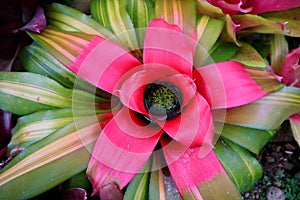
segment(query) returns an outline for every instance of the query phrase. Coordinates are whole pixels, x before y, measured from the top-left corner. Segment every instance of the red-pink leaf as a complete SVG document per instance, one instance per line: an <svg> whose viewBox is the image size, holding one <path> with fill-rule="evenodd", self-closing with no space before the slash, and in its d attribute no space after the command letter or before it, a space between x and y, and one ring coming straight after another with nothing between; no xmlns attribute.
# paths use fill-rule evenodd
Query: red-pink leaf
<svg viewBox="0 0 300 200"><path fill-rule="evenodd" d="M250 12L253 9L250 7L244 6L246 0L212 0L208 0L209 3L217 7L221 8L224 13L227 14L238 14L239 12L246 13Z"/></svg>
<svg viewBox="0 0 300 200"><path fill-rule="evenodd" d="M105 185L109 183L115 183L122 189L140 170L151 154L162 133L159 127L152 124L146 124L132 111L125 107L121 109L105 127L99 137L95 145L88 167L87 173L91 180L94 189L94 193L97 193Z"/></svg>
<svg viewBox="0 0 300 200"><path fill-rule="evenodd" d="M158 64L162 64L171 67L180 73L182 73L190 75L192 71L193 60L193 56L195 48L195 41L182 33L182 32L178 26L168 24L162 19L153 19L149 24L146 32L144 46L144 63L147 64L155 63Z"/></svg>
<svg viewBox="0 0 300 200"><path fill-rule="evenodd" d="M300 56L300 47L298 48L297 48L288 53L285 60L282 71L282 80L284 84L293 86L300 87L300 72L299 74L300 66L299 62ZM297 72L298 70L298 74Z"/></svg>
<svg viewBox="0 0 300 200"><path fill-rule="evenodd" d="M184 109L180 115L172 119L164 121L157 121L157 122L167 134L171 136L174 140L187 147L194 146L204 145L210 147L212 146L212 140L214 132L211 110L207 102L202 96L197 93L193 99L190 102Z"/></svg>
<svg viewBox="0 0 300 200"><path fill-rule="evenodd" d="M76 60L73 64L67 67L72 71L82 78L94 85L110 93L113 93L120 79L129 71L135 67L140 65L141 63L135 58L125 50L110 41L100 37L94 35L94 38L84 51Z"/></svg>
<svg viewBox="0 0 300 200"><path fill-rule="evenodd" d="M218 159L212 150L208 151L210 152L203 157L202 158L201 151L201 147L187 149L183 154L179 155L177 154L182 150L180 146L173 145L166 148L166 146L163 148L166 160L168 164L169 169L174 180L180 193L184 199L239 199L240 195L234 185L227 176L226 173ZM174 156L177 156L177 158L174 162ZM162 145L166 145L164 141ZM178 152L178 148L180 149Z"/></svg>
<svg viewBox="0 0 300 200"><path fill-rule="evenodd" d="M248 72L244 69L242 64L232 61L227 61L214 64L194 70L193 74L199 91L207 100L211 105L212 108L227 108L234 107L246 104L252 102L261 98L267 94L267 92L263 91L262 88L253 81Z"/></svg>
<svg viewBox="0 0 300 200"><path fill-rule="evenodd" d="M286 1L278 0L247 0L245 4L245 7L252 7L252 9L250 13L254 14L258 14L266 12L274 11L278 11L285 10L298 7L299 5L300 7L300 1L298 0L284 0Z"/></svg>

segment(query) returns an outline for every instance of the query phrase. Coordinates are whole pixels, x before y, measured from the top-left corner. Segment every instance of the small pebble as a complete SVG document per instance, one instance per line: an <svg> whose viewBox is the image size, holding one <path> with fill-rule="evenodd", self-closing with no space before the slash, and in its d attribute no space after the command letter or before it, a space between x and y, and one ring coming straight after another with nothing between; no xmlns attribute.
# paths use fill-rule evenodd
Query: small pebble
<svg viewBox="0 0 300 200"><path fill-rule="evenodd" d="M266 156L266 160L268 163L272 163L276 161L275 160L274 157L268 156Z"/></svg>
<svg viewBox="0 0 300 200"><path fill-rule="evenodd" d="M267 190L267 195L266 193L267 199L268 200L285 200L286 198L284 193L283 190L282 190L279 188L272 186L270 186Z"/></svg>

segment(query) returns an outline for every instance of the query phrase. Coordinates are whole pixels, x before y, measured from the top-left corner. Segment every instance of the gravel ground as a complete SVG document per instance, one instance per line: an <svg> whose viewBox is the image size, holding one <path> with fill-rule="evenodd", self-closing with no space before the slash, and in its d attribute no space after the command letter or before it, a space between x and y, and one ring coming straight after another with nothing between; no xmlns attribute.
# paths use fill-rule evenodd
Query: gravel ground
<svg viewBox="0 0 300 200"><path fill-rule="evenodd" d="M255 187L252 191L244 193L242 198L245 200L300 200L300 152L298 144L294 140L290 129L287 122L285 123L282 128L277 135L271 142L267 144L258 157L259 162L263 165L263 176L257 183Z"/></svg>

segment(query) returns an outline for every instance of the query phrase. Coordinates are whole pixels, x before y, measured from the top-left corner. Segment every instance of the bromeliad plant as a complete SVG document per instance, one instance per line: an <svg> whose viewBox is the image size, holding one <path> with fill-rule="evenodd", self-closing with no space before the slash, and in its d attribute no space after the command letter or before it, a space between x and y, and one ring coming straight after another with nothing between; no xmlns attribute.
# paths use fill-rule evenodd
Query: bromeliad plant
<svg viewBox="0 0 300 200"><path fill-rule="evenodd" d="M241 199L240 192L249 190L263 172L255 157L266 143L272 138L283 121L289 118L297 122L297 115L300 111L300 90L284 82L280 82L277 75L266 64L261 55L250 44L237 40L235 32L229 28L232 23L226 14L211 16L216 12L203 13L201 9L204 5L202 1L145 1L141 0L123 1L91 0L92 18L72 8L59 4L51 4L46 12L48 26L41 33L27 32L34 41L21 52L20 58L27 72L0 73L0 108L21 116L13 130L13 137L10 147L24 149L0 172L0 192L4 199L9 197L15 199L29 198L41 193L65 181L85 170L92 184L94 195L99 195L103 199L122 198L124 192L124 199ZM279 60L277 55L273 54L271 66ZM299 124L295 123L295 133L299 132ZM234 43L229 43L225 38L231 38ZM299 75L297 68L294 76Z"/></svg>

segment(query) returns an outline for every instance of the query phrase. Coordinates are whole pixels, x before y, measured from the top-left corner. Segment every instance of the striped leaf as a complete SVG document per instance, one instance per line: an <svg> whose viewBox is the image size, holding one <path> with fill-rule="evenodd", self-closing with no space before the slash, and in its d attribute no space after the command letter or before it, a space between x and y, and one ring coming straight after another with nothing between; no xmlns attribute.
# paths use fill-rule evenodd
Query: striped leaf
<svg viewBox="0 0 300 200"><path fill-rule="evenodd" d="M127 0L109 0L111 1L103 0L91 0L91 11L92 15L101 25L110 30L122 41L130 51L139 51L140 48L134 28L133 24L127 11Z"/></svg>
<svg viewBox="0 0 300 200"><path fill-rule="evenodd" d="M155 0L155 7L156 17L159 18L163 17L162 18L169 23L172 24L179 26L183 32L184 33L189 36L193 38L195 38L196 34L196 8L195 1L193 0Z"/></svg>
<svg viewBox="0 0 300 200"><path fill-rule="evenodd" d="M214 150L231 180L232 180L241 193L249 190L253 187L255 183L262 175L262 169L260 165L253 155L246 150L225 139L220 139L216 145Z"/></svg>
<svg viewBox="0 0 300 200"><path fill-rule="evenodd" d="M57 3L53 3L47 8L46 15L48 24L56 28L61 30L68 31L80 32L93 35L97 35L102 37L108 39L113 37L113 33L112 33L101 25L96 21L90 17L80 11L64 5Z"/></svg>
<svg viewBox="0 0 300 200"><path fill-rule="evenodd" d="M197 45L195 54L194 59L194 67L198 67L202 66L204 61L208 58L210 54L209 53L211 49L216 42L220 35L223 29L225 22L225 21L212 18L209 17L205 15L204 15L197 19Z"/></svg>
<svg viewBox="0 0 300 200"><path fill-rule="evenodd" d="M130 17L136 30L137 35L140 47L143 48L145 31L147 26L151 19L155 17L153 1L143 0L128 0L127 9Z"/></svg>
<svg viewBox="0 0 300 200"><path fill-rule="evenodd" d="M60 31L52 29L44 29L40 34L29 32L28 33L33 40L34 40L43 47L50 53L58 60L63 64L68 66L75 62L76 59L80 56L90 43L94 36L82 33L70 32Z"/></svg>
<svg viewBox="0 0 300 200"><path fill-rule="evenodd" d="M268 130L277 129L283 121L287 120L290 116L296 113L300 112L300 89L292 87L285 87L279 91L270 94L253 103L238 107L229 109L227 109L226 118L225 122L232 124L249 127L260 129Z"/></svg>
<svg viewBox="0 0 300 200"><path fill-rule="evenodd" d="M105 94L95 87L75 74L69 70L59 62L41 46L34 42L30 45L24 48L20 53L20 59L24 67L27 71L43 75L48 77L56 81L63 86L69 88L78 88L91 93L97 93L95 94L104 98L103 100L110 98L110 95Z"/></svg>
<svg viewBox="0 0 300 200"><path fill-rule="evenodd" d="M297 114L296 114L290 117L290 121L291 127L293 134L294 138L297 142L300 147L300 113L299 113Z"/></svg>
<svg viewBox="0 0 300 200"><path fill-rule="evenodd" d="M68 89L63 87L53 80L41 75L25 72L0 72L0 108L1 108L18 115L24 115L43 110L46 110L58 108L65 108L88 109L96 110L102 107L102 108L106 105L101 105L102 99L95 96L89 93L79 90L74 90Z"/></svg>
<svg viewBox="0 0 300 200"><path fill-rule="evenodd" d="M93 35L97 35L103 38L108 39L121 46L126 49L126 46L119 39L115 37L113 33L104 27L95 20L80 11L62 4L57 3L53 3L48 6L46 13L47 21L50 26L60 30L71 32L79 32L88 34Z"/></svg>
<svg viewBox="0 0 300 200"><path fill-rule="evenodd" d="M152 161L152 167L150 179L149 190L149 200L158 200L156 199L165 200L171 199L174 200L181 200L180 194L176 188L176 186L167 169L163 169L163 164L160 156L162 156L163 155L154 154ZM167 177L164 173L165 170L168 174Z"/></svg>
<svg viewBox="0 0 300 200"><path fill-rule="evenodd" d="M124 196L124 200L148 200L148 196L149 190L148 185L149 187L150 171L149 173L150 167L150 163L151 159L149 159L148 162L146 162L144 166L141 170L130 183L127 188Z"/></svg>
<svg viewBox="0 0 300 200"><path fill-rule="evenodd" d="M54 110L50 110L42 111L28 115L18 118L17 124L12 130L13 135L12 140L12 145L22 146L24 147L36 142L49 135L59 129L74 121L76 119L80 117L91 115L95 115L95 112L92 110L83 110L76 112L77 116L74 116L74 113L72 109L58 109Z"/></svg>
<svg viewBox="0 0 300 200"><path fill-rule="evenodd" d="M283 66L285 61L286 55L287 55L289 50L287 41L286 40L284 35L280 35L276 34L272 36L272 37L270 53L271 65L275 73L279 75L281 74Z"/></svg>
<svg viewBox="0 0 300 200"><path fill-rule="evenodd" d="M90 157L90 152L101 130L98 120L102 121L106 118L93 118L82 119L68 125L46 138L26 148L9 163L0 173L0 191L2 199L28 199L44 192L84 170L87 166L88 161Z"/></svg>
<svg viewBox="0 0 300 200"><path fill-rule="evenodd" d="M242 147L255 154L258 155L260 151L264 146L265 144L271 140L274 135L275 135L276 131L270 131L255 129L227 124L226 123L221 131L222 132L217 132L217 134L221 134L222 136L223 137Z"/></svg>

